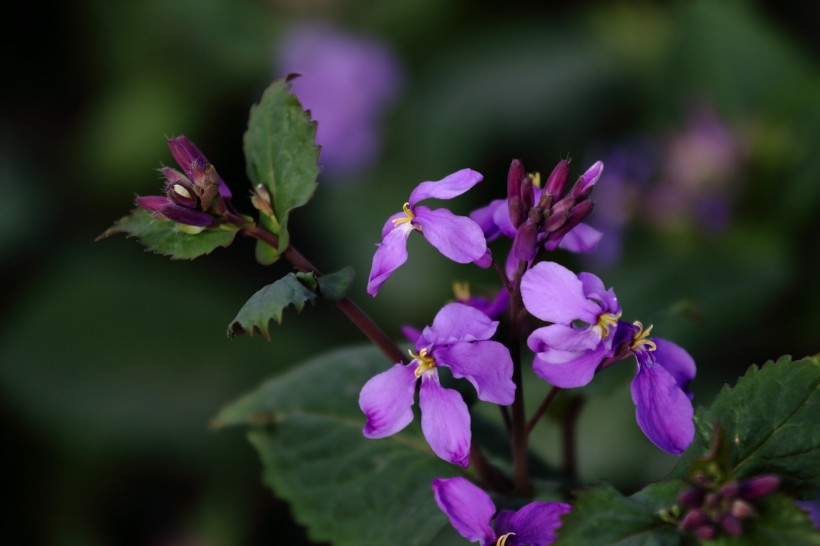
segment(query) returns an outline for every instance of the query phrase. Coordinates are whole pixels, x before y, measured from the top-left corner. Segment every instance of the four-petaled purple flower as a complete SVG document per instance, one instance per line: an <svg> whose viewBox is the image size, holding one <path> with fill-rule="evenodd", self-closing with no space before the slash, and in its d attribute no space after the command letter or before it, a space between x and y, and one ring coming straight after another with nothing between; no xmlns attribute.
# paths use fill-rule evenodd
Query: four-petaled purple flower
<svg viewBox="0 0 820 546"><path fill-rule="evenodd" d="M490 497L482 490L464 478L456 477L447 479L438 478L433 481L432 486L437 504L448 517L456 531L470 541L479 542L481 546L546 546L553 543L557 537L557 531L561 525L561 517L571 511L572 507L566 503L536 501L528 504L516 511L504 510L496 512L496 508ZM494 527L490 524L495 514Z"/></svg>
<svg viewBox="0 0 820 546"><path fill-rule="evenodd" d="M575 274L566 268L554 262L542 262L527 271L522 278L521 293L526 310L538 318L555 324L536 329L528 338L528 345L536 354L533 365L535 373L555 386L566 388L583 386L591 380L598 366L604 358L611 355L616 328L621 309L613 290L606 290L601 279L590 273Z"/></svg>
<svg viewBox="0 0 820 546"><path fill-rule="evenodd" d="M475 262L484 267L489 266L486 242L481 228L470 218L455 215L446 209L431 209L425 206L416 206L420 201L431 198L450 199L462 194L467 191L484 178L481 174L470 169L464 169L435 182L422 182L411 192L408 202L404 204L403 211L391 216L385 224L382 231L382 240L374 256L367 287L367 292L374 297L381 286L393 272L407 260L406 241L411 231L415 230L419 232L446 257L458 263L468 263Z"/></svg>
<svg viewBox="0 0 820 546"><path fill-rule="evenodd" d="M616 336L619 340L625 338L629 352L635 356L637 363L636 374L631 384L631 395L636 408L636 420L643 433L659 448L674 455L680 455L688 448L694 437L693 408L687 387L696 374L696 367L693 359L684 349L669 341L657 338L650 338L651 326L645 330L640 322L633 323L619 322Z"/></svg>
<svg viewBox="0 0 820 546"><path fill-rule="evenodd" d="M413 406L416 384L420 379L419 404L422 412L421 424L424 435L434 452L443 459L464 467L468 466L471 440L470 417L467 406L457 391L440 386L437 367L445 366L450 368L454 377L467 379L476 389L479 399L507 406L514 401L515 385L511 379L513 366L509 350L501 343L488 340L495 334L498 324L476 309L460 303L451 303L441 309L431 325L424 329L415 344L416 352L410 352L413 359L408 365L398 363L388 370L371 378L360 391L359 404L368 419L362 433L369 438L382 438L395 434L407 426L413 419Z"/></svg>

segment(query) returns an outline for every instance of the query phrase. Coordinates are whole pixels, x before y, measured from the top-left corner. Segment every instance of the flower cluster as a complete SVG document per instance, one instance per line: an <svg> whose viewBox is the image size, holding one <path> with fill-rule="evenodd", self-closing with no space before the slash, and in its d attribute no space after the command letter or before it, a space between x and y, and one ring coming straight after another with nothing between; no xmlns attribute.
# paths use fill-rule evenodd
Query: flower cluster
<svg viewBox="0 0 820 546"><path fill-rule="evenodd" d="M164 167L160 170L166 181L164 196L137 196L136 203L139 207L151 211L158 217L176 222L194 232L214 224L218 216L225 212L225 201L232 197L231 191L201 151L189 140L184 136L168 138L168 145L176 161L183 172L170 167Z"/></svg>
<svg viewBox="0 0 820 546"><path fill-rule="evenodd" d="M468 379L481 400L504 406L519 403L519 424L511 424L511 435L521 437L520 372L520 364L505 345L493 340L501 317L509 310L514 334L525 331L526 313L549 324L533 329L526 341L533 354L534 373L557 388L575 388L589 384L595 374L618 361L634 356L637 366L631 389L638 426L656 446L676 456L685 451L694 438L693 409L687 388L696 371L693 359L679 345L650 336L652 327L621 321L622 309L613 289L592 273L576 274L555 262L542 260L543 253L562 248L575 252L592 252L602 235L582 222L594 207L589 198L602 173L603 163L594 163L565 194L570 162L559 161L541 188L539 175L526 173L520 161L513 161L508 174L506 199L499 199L465 217L418 204L427 198L450 199L464 193L484 179L480 173L466 168L435 182L423 182L412 191L402 210L389 218L382 229L382 240L375 253L366 291L374 297L388 277L408 259L406 242L410 232L417 231L446 257L456 262L495 268L501 277L502 290L493 298L474 298L465 285L455 285L456 302L445 305L422 332L406 326L403 333L416 343L409 362L399 362L369 380L360 391L359 404L367 419L362 433L369 438L382 438L399 432L413 420L413 402L418 388L422 431L434 453L448 462L467 468L471 460L470 411L458 391L442 387L438 369L448 367L456 379ZM555 539L561 516L571 510L570 504L534 502L515 512L497 510L487 494L463 478L434 480L435 500L462 536L485 545L548 545ZM513 241L504 268L495 262L486 243L503 236Z"/></svg>

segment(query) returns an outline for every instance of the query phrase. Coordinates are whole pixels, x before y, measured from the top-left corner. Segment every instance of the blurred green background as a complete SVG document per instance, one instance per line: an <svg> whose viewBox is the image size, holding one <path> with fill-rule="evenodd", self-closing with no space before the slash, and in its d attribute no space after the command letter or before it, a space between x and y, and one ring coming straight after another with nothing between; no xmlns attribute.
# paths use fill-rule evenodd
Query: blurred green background
<svg viewBox="0 0 820 546"><path fill-rule="evenodd" d="M450 264L417 237L410 242L411 258L372 301L362 289L382 223L403 204L412 186L468 166L485 174L485 183L450 205L461 214L504 194L507 167L513 157L546 174L561 157L572 156L574 176L598 158L607 163L592 219L615 242L604 258L557 256L564 264L598 273L619 295L627 319L655 323L656 333L686 347L699 364L695 401L709 401L724 382L732 382L747 366L788 353L800 357L820 350L820 189L818 45L814 33L820 11L816 2L520 2L501 9L496 3L459 0L338 1L156 0L49 2L17 7L5 20L27 29L23 35L4 34L3 114L0 123L0 246L5 290L0 336L0 415L8 544L103 545L310 544L282 504L259 484L260 465L239 431L210 432L207 423L223 404L325 347L363 340L334 309L321 306L287 318L269 343L260 338L226 339L225 328L249 295L288 269L257 266L249 240L191 262L172 262L120 237L93 244L93 238L130 209L134 195L159 192L158 166L173 163L164 137L184 133L199 145L232 188L239 206L249 212L241 144L248 109L271 79L284 75L280 56L291 33L309 23L387 49L397 69L392 94L371 122L380 144L377 155L351 171L326 167L314 202L293 214L295 242L324 270L353 265L358 274L353 296L394 335L402 324L424 325L449 297L453 279L470 280L476 290L493 287L493 273ZM581 476L588 481L608 479L626 491L663 476L674 461L650 445L635 425L628 388L631 366L624 363L603 385L580 419ZM558 463L557 427L547 424L537 435L534 450L550 463ZM377 75L364 73L347 93L328 85L327 100L341 108ZM527 394L534 408L548 386L530 377Z"/></svg>

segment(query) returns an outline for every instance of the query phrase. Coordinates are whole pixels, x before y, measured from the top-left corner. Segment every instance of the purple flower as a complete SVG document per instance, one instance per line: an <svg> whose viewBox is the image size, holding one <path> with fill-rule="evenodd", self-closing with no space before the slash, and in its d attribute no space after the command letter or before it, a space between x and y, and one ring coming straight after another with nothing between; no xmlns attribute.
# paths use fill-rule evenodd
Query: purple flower
<svg viewBox="0 0 820 546"><path fill-rule="evenodd" d="M432 486L437 504L446 515L457 532L472 542L478 542L483 546L546 546L553 543L557 537L557 531L561 526L561 517L571 511L572 507L565 503L536 501L528 504L516 511L504 510L496 512L496 508L490 497L482 490L464 478L456 477L447 479L438 478L433 481ZM491 527L491 522L495 514L495 524Z"/></svg>
<svg viewBox="0 0 820 546"><path fill-rule="evenodd" d="M371 378L360 391L359 404L368 419L362 433L369 438L382 438L393 435L406 427L413 419L412 408L417 381L420 381L419 398L422 431L433 451L444 460L464 467L468 465L471 439L470 416L466 405L457 391L441 387L437 369L440 365L449 367L454 377L467 379L476 389L479 399L507 406L514 401L515 385L511 380L513 364L508 349L500 343L489 340L496 331L498 324L476 309L460 303L451 303L442 308L434 319L433 324L424 329L415 344L416 352L409 352L413 359L408 365L398 363L386 371Z"/></svg>
<svg viewBox="0 0 820 546"><path fill-rule="evenodd" d="M377 127L382 112L389 102L394 99L400 86L402 77L399 63L385 45L375 40L347 34L327 24L315 23L301 26L287 34L278 51L278 71L298 73L302 76L293 81L293 91L318 123L316 139L321 148L321 162L329 172L355 171L369 165L377 157L380 142Z"/></svg>
<svg viewBox="0 0 820 546"><path fill-rule="evenodd" d="M602 360L612 354L613 341L621 309L613 290L606 290L601 280L590 272L577 275L555 262L541 262L526 272L522 278L521 293L525 307L532 315L554 324L534 330L528 339L528 345L536 354L533 365L535 373L552 384L564 388L580 387L589 383Z"/></svg>
<svg viewBox="0 0 820 546"><path fill-rule="evenodd" d="M170 167L162 167L161 172L166 179L165 196L138 196L135 203L140 207L150 211L163 218L191 228L185 231L197 232L214 223L215 219L212 213L221 215L225 210L225 200L232 198L230 190L211 164L198 148L184 136L168 138L169 148L184 173Z"/></svg>
<svg viewBox="0 0 820 546"><path fill-rule="evenodd" d="M466 217L456 216L446 209L431 209L425 206L416 206L421 201L429 198L450 199L464 193L484 178L481 174L469 169L463 169L435 182L422 182L411 193L408 202L404 204L403 211L391 216L385 224L382 231L383 240L379 245L373 259L367 290L371 296L375 296L381 286L393 272L407 260L406 242L410 232L414 230L419 232L445 256L458 263L478 262L482 266L490 265L484 262L487 255L486 241L480 227L472 220Z"/></svg>
<svg viewBox="0 0 820 546"><path fill-rule="evenodd" d="M637 360L637 370L631 385L632 400L635 406L637 423L649 440L662 450L675 455L680 455L688 448L694 437L693 408L687 387L696 374L696 367L693 359L684 349L669 341L657 338L649 338L652 327L644 330L642 324L637 321L633 324L618 322L618 337L630 336L629 349Z"/></svg>

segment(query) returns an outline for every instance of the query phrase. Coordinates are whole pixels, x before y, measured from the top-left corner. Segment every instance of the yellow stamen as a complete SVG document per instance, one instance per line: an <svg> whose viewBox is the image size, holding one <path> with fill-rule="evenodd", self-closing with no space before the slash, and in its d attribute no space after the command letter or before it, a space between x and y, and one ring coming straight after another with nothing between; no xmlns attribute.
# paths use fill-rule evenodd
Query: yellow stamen
<svg viewBox="0 0 820 546"><path fill-rule="evenodd" d="M656 343L649 339L653 326L651 324L645 331L642 324L640 321L636 321L632 324L637 327L638 331L634 334L631 348L633 351L643 346L645 346L649 351L653 351L657 349Z"/></svg>
<svg viewBox="0 0 820 546"><path fill-rule="evenodd" d="M540 188L541 186L541 179L540 172L531 172L533 173L528 173L528 175L532 182L534 186Z"/></svg>
<svg viewBox="0 0 820 546"><path fill-rule="evenodd" d="M514 532L509 532L499 537L496 543L496 546L505 546L508 538L512 535L516 535L515 534Z"/></svg>
<svg viewBox="0 0 820 546"><path fill-rule="evenodd" d="M396 227L403 223L410 223L415 216L410 207L409 202L406 202L403 206L403 211L406 216L401 218L397 218L393 220L393 223Z"/></svg>
<svg viewBox="0 0 820 546"><path fill-rule="evenodd" d="M605 313L601 315L600 314L597 324L593 327L598 329L602 340L609 336L610 328L617 325L618 320L622 314L620 313L616 315L611 313Z"/></svg>
<svg viewBox="0 0 820 546"><path fill-rule="evenodd" d="M418 361L418 365L414 372L416 377L420 377L423 373L436 367L435 361L433 357L427 355L427 349L423 348L418 354L413 353L411 349L407 351L413 360Z"/></svg>
<svg viewBox="0 0 820 546"><path fill-rule="evenodd" d="M455 297L457 301L465 302L469 300L470 296L470 288L468 282L454 282L452 286Z"/></svg>

